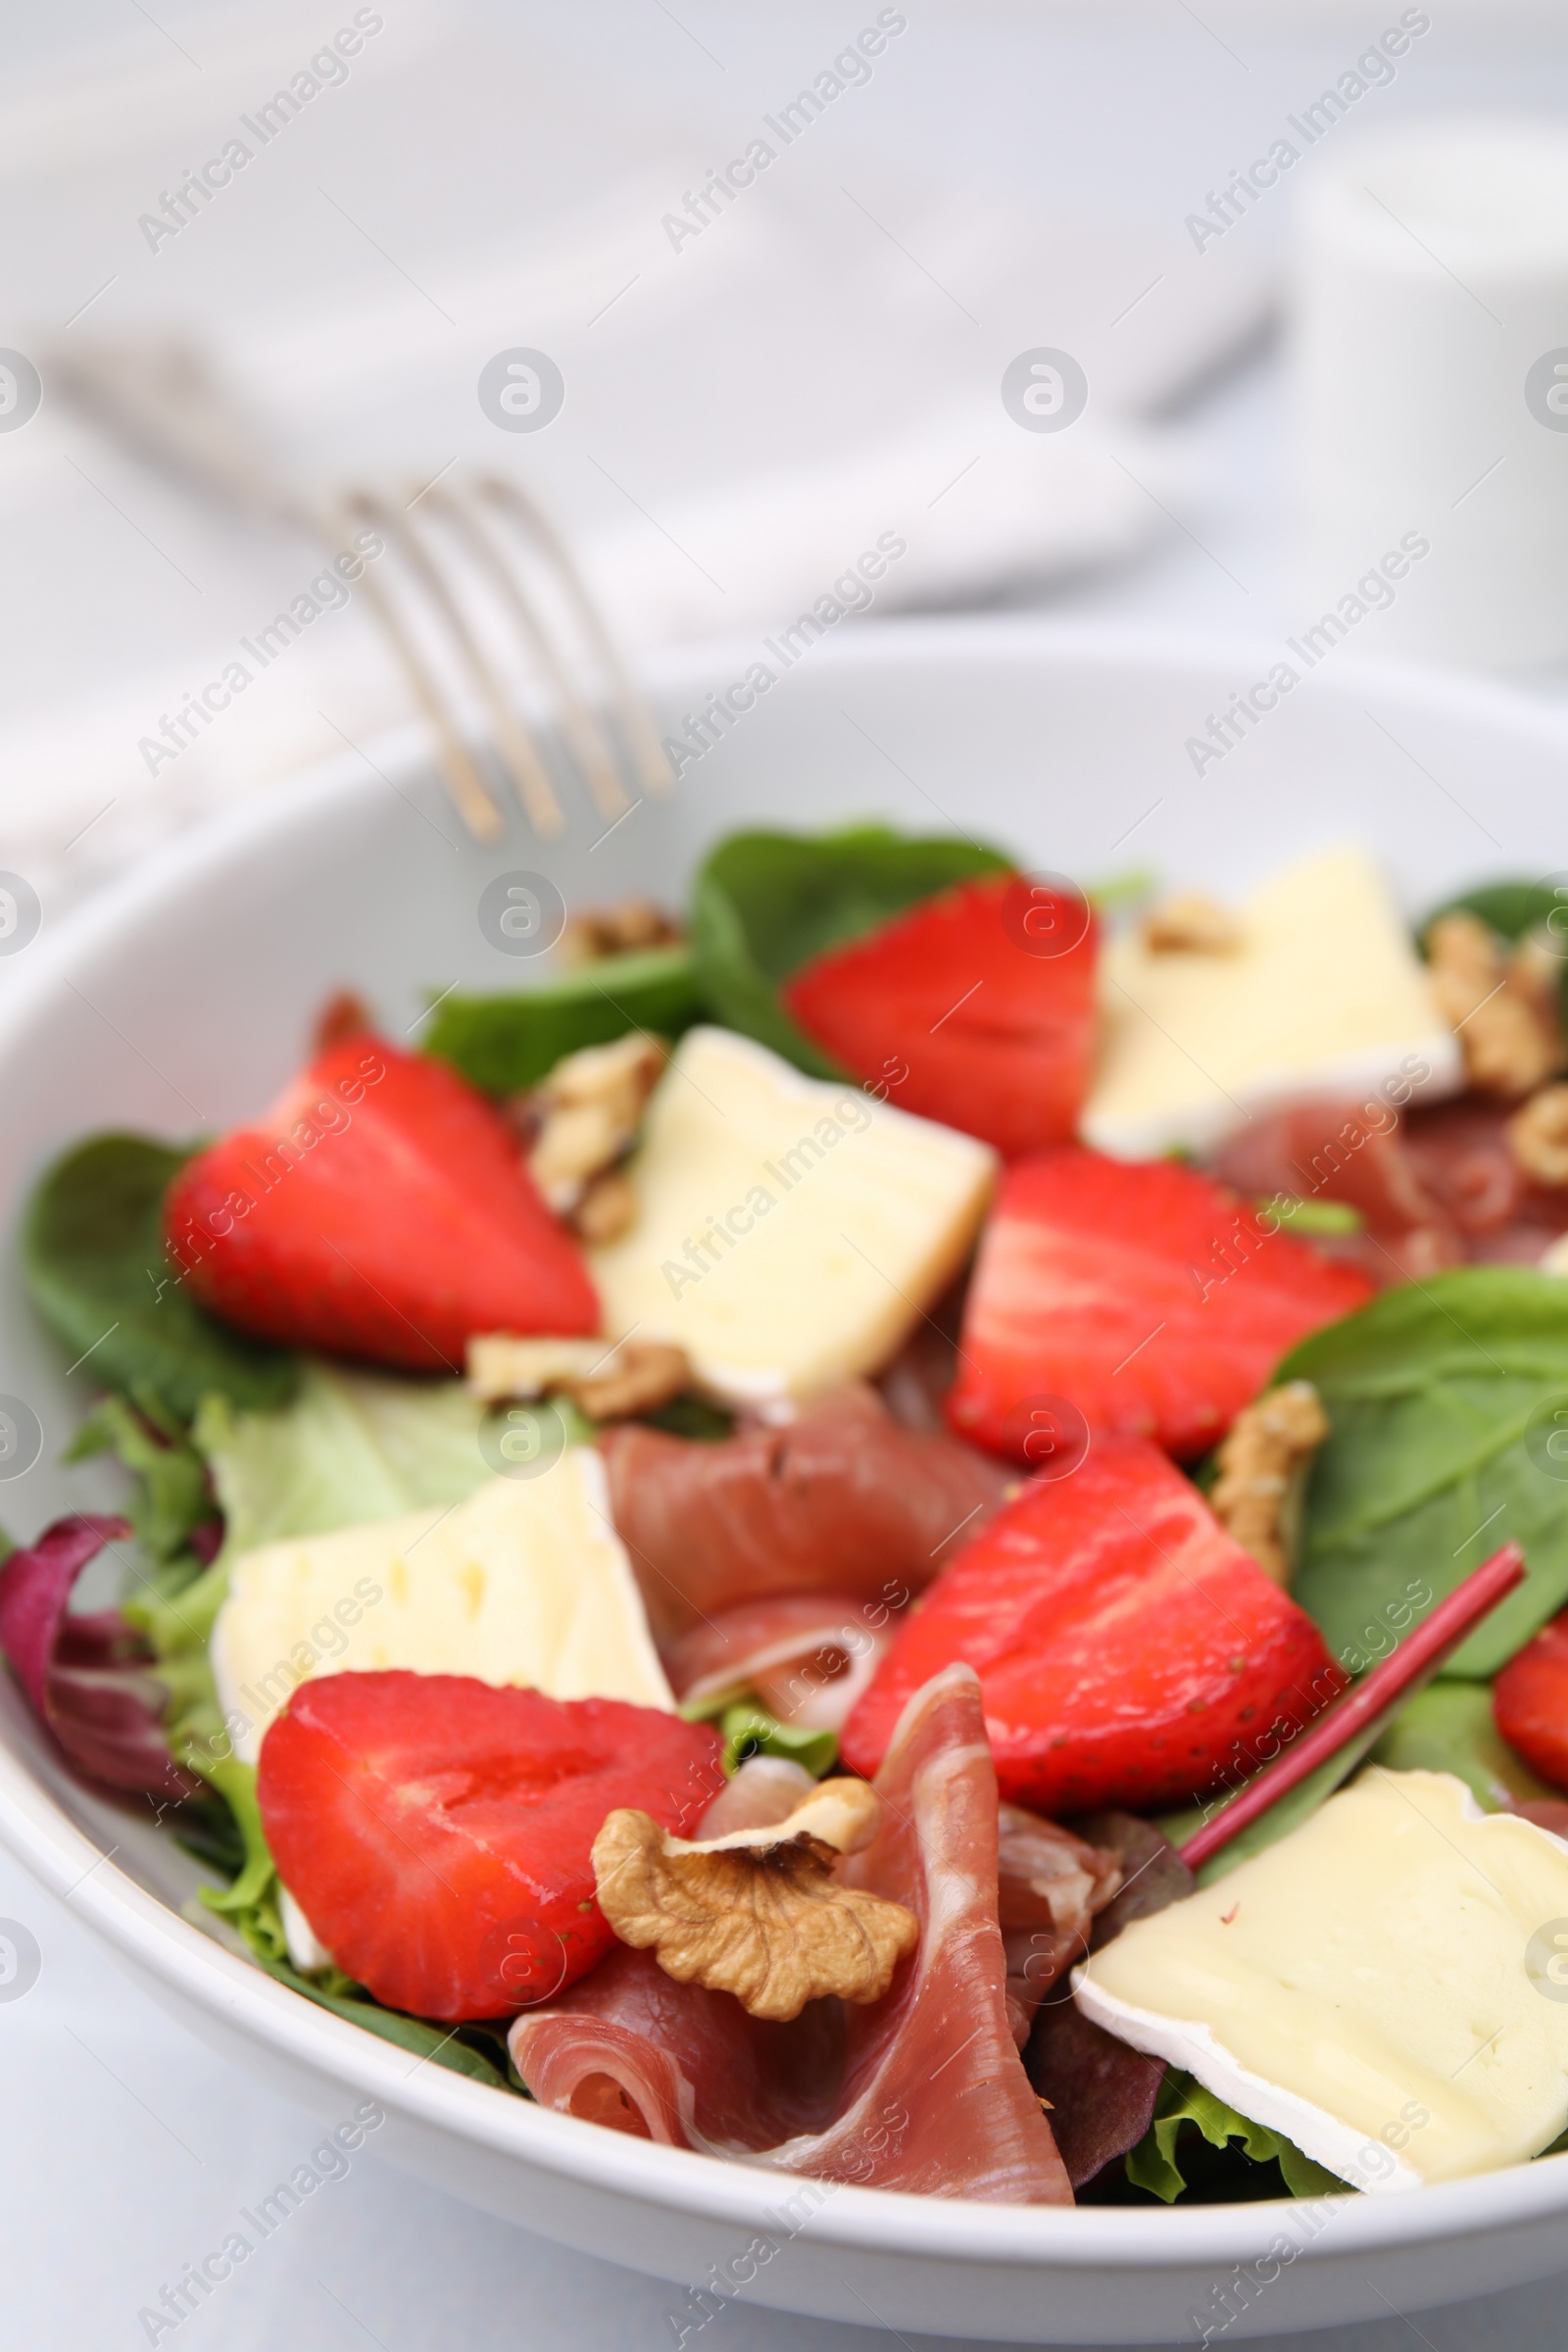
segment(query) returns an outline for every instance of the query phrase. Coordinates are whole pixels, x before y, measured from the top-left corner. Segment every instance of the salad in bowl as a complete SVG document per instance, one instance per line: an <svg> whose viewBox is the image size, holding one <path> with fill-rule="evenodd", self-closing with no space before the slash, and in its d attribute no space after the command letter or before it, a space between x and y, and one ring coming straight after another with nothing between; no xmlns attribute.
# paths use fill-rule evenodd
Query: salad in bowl
<svg viewBox="0 0 1568 2352"><path fill-rule="evenodd" d="M864 826L733 832L709 850L684 905L624 896L566 909L539 875L500 876L495 920L552 949L548 979L500 994L433 983L416 1045L348 991L324 1003L297 1077L225 1133L84 1133L37 1177L18 1245L31 1308L100 1393L72 1451L119 1457L131 1482L123 1513L75 1512L19 1538L0 1569L0 1650L43 1732L82 1786L142 1807L206 1866L201 1917L294 1994L481 2086L628 2136L800 2178L1016 2206L1382 2195L1528 2163L1568 2131L1568 898L1557 877L1489 879L1405 922L1372 855L1351 839L1285 864L1246 897L1031 871L1005 842ZM78 1577L112 1557L124 1575L115 1606L72 1606Z"/></svg>

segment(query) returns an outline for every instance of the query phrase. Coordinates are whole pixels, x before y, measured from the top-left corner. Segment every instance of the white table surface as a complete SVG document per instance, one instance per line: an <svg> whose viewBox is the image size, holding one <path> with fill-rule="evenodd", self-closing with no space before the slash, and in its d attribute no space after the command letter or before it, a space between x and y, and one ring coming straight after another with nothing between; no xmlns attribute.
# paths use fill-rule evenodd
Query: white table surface
<svg viewBox="0 0 1568 2352"><path fill-rule="evenodd" d="M70 1916L0 1853L0 1918L24 1922L42 1949L38 1983L0 2010L0 2340L31 2352L119 2352L149 2340L138 2313L316 2141L312 2120L215 2057L129 1986ZM1256 131L1341 70L1398 10L1151 0L1149 7L910 3L911 32L861 118L866 159L941 165L962 180L1019 195L1179 217L1257 146ZM178 2330L180 2342L231 2352L326 2352L376 2344L388 2351L651 2352L675 2340L666 2313L679 2291L543 2242L442 2197L363 2152ZM876 11L647 0L493 11L507 38L546 48L579 108L711 125L716 160L728 122L832 55ZM1273 634L1285 623L1279 534L1281 443L1276 364L1264 354L1185 416L1206 486L1200 512L1133 574L1084 583L1056 610ZM1427 50L1380 103L1388 114L1469 102L1561 110L1568 104L1568 24L1559 10L1442 4ZM1561 2352L1563 2285L1555 2280L1468 2306L1274 2343L1345 2352L1466 2351ZM133 22L121 0L79 0L26 12L13 2L0 13L0 59L28 72L68 40L83 55ZM838 2352L891 2337L736 2306L705 2330L705 2352ZM69 652L72 569L88 551L63 547L53 576L31 583L62 662ZM207 12L136 9L151 66L176 41L199 53ZM3 206L8 248L43 230ZM1246 231L1277 241L1284 221L1259 216ZM320 38L353 12L323 11Z"/></svg>

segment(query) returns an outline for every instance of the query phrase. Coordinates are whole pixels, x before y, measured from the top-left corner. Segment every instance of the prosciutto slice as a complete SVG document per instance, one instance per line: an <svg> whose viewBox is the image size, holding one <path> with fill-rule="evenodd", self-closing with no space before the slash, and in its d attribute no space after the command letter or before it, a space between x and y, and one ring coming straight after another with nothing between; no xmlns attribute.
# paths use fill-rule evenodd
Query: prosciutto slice
<svg viewBox="0 0 1568 2352"><path fill-rule="evenodd" d="M608 1468L613 1520L638 1577L656 1639L665 1644L693 1625L741 1603L786 1593L828 1592L886 1607L902 1605L999 1506L1010 1477L1006 1468L949 1437L903 1428L872 1390L857 1383L820 1399L788 1426L756 1426L716 1445L681 1439L630 1422L612 1427L599 1441Z"/></svg>
<svg viewBox="0 0 1568 2352"><path fill-rule="evenodd" d="M1343 1202L1361 1211L1365 1231L1343 1236L1307 1236L1322 1252L1353 1262L1381 1285L1424 1277L1464 1260L1464 1245L1448 1204L1429 1183L1426 1169L1411 1152L1397 1113L1387 1103L1317 1102L1295 1103L1258 1119L1223 1147L1213 1162L1216 1174L1256 1200L1283 1194L1305 1200Z"/></svg>
<svg viewBox="0 0 1568 2352"><path fill-rule="evenodd" d="M759 1755L746 1760L705 1810L697 1836L710 1839L741 1830L775 1825L788 1817L818 1786L813 1776L797 1763L787 1759Z"/></svg>
<svg viewBox="0 0 1568 2352"><path fill-rule="evenodd" d="M752 1690L778 1720L806 1730L839 1729L869 1680L898 1621L889 1601L862 1602L847 1594L800 1592L743 1603L694 1625L665 1647L664 1660L673 1691L681 1703L714 1700L731 1691Z"/></svg>
<svg viewBox="0 0 1568 2352"><path fill-rule="evenodd" d="M539 2104L669 2145L729 2157L749 2155L799 2133L821 2131L833 2114L843 2071L844 2012L840 2002L814 2001L787 2025L752 2018L732 1996L673 1981L661 1970L651 1952L618 1945L554 2008L520 2015L508 2037L518 2074Z"/></svg>
<svg viewBox="0 0 1568 2352"><path fill-rule="evenodd" d="M1397 1116L1389 1106L1313 1102L1292 1105L1254 1123L1225 1146L1214 1164L1227 1181L1257 1198L1282 1193L1346 1202L1359 1208L1367 1223L1362 1234L1310 1238L1327 1253L1354 1260L1379 1284L1423 1278L1444 1267L1471 1261L1535 1264L1551 1242L1568 1227L1568 1194L1530 1181L1508 1146L1504 1128L1517 1105L1473 1094Z"/></svg>
<svg viewBox="0 0 1568 2352"><path fill-rule="evenodd" d="M618 1951L551 2009L523 2014L510 2031L517 2072L539 2102L681 2146L739 2156L801 2175L929 2194L1008 2202L1071 2203L1071 2189L1050 2127L1024 2073L1009 2026L998 1904L997 1793L976 1676L963 1665L950 1667L912 1696L875 1783L884 1802L884 1822L872 1845L841 1866L845 1881L907 1905L920 1921L921 1940L883 2000L858 2010L819 2000L785 2027L750 2019L730 1995L671 1984L646 1952Z"/></svg>
<svg viewBox="0 0 1568 2352"><path fill-rule="evenodd" d="M1004 1803L999 1808L999 1918L1007 1964L1006 1996L1010 2028L1020 2050L1027 2041L1037 2012L1052 1987L1088 1951L1091 1923L1119 1890L1124 1877L1116 1853L1093 1846L1061 1827L1022 1807Z"/></svg>
<svg viewBox="0 0 1568 2352"><path fill-rule="evenodd" d="M553 2009L525 2014L512 2030L512 2049L520 2074L540 2103L634 2135L718 2154L741 2154L801 2130L818 2128L830 2118L843 2070L843 2005L816 2001L787 2026L754 2019L733 1998L667 1978L650 1951L618 1945ZM782 1821L817 1785L802 1767L786 1760L757 1757L745 1763L705 1811L696 1835L705 1838Z"/></svg>
<svg viewBox="0 0 1568 2352"><path fill-rule="evenodd" d="M1441 1201L1461 1236L1464 1253L1471 1262L1537 1263L1547 1246L1568 1227L1568 1192L1540 1186L1529 1179L1509 1148L1504 1130L1517 1105L1472 1095L1410 1116L1406 1147L1424 1184Z"/></svg>

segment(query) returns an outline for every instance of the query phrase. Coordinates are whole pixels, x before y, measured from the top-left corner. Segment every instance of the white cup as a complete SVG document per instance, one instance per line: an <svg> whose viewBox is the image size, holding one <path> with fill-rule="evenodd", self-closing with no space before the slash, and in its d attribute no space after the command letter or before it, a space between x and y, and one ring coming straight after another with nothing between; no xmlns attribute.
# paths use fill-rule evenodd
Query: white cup
<svg viewBox="0 0 1568 2352"><path fill-rule="evenodd" d="M1527 667L1568 659L1568 134L1538 119L1467 118L1403 125L1320 158L1298 191L1288 371L1288 424L1296 563L1292 601L1302 626L1337 613L1362 651ZM1372 576L1389 584L1372 598L1355 590ZM1400 549L1406 561L1383 567L1388 551Z"/></svg>

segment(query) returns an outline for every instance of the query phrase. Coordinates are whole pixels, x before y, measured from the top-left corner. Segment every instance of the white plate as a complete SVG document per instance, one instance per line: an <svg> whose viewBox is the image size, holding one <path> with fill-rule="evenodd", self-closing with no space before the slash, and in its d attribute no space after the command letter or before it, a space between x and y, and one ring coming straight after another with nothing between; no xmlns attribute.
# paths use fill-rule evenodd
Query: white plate
<svg viewBox="0 0 1568 2352"><path fill-rule="evenodd" d="M252 1113L299 1061L317 1006L336 986L360 988L394 1038L417 1021L425 985L519 985L531 968L488 946L474 916L482 885L504 870L549 871L570 905L643 888L674 899L705 841L742 822L819 823L877 813L917 829L962 827L1015 846L1029 862L1091 880L1140 862L1224 890L1253 881L1286 857L1347 835L1370 840L1413 911L1478 873L1568 868L1561 819L1568 746L1563 724L1505 692L1329 661L1199 779L1185 743L1279 657L1268 651L991 621L861 628L818 645L686 773L671 807L644 806L606 837L584 815L565 844L546 852L515 822L504 847L483 851L462 834L411 735L348 760L195 835L0 964L0 1186L10 1223L38 1165L70 1138L117 1123L181 1138ZM191 2030L326 2120L351 2090L386 2106L385 2151L416 2173L533 2230L694 2287L712 2282L777 2307L908 2330L1029 2342L1126 2343L1282 2331L1410 2311L1547 2275L1564 2263L1568 2157L1394 2198L1164 2210L1034 2211L835 2187L807 2219L778 2175L652 2146L506 2097L397 2051L280 1987L178 1915L197 1873L133 1814L84 1798L45 1757L8 1678L0 1689L0 1830L11 1847ZM41 1463L0 1492L0 1519L21 1536L113 1487L55 1467L89 1371L64 1372L21 1297L8 1239L0 1271L0 1390L31 1401L47 1433ZM731 646L685 658L660 680L670 722L742 674L756 650Z"/></svg>

